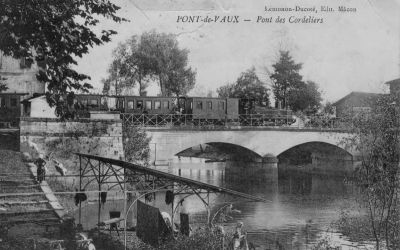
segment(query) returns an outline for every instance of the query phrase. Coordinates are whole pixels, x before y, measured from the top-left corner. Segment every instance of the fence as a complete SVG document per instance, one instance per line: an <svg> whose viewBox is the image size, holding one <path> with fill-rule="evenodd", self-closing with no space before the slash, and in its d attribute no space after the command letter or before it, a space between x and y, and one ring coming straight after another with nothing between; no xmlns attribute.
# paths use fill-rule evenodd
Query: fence
<svg viewBox="0 0 400 250"><path fill-rule="evenodd" d="M333 118L318 116L299 117L293 116L279 116L267 114L254 114L240 115L235 119L231 119L198 118L190 114L140 114L122 113L121 118L125 124L132 126L155 127L163 127L198 128L216 128L239 127L262 127L281 128L304 129L322 129L326 130L335 129L347 129L349 124L343 120L338 118Z"/></svg>

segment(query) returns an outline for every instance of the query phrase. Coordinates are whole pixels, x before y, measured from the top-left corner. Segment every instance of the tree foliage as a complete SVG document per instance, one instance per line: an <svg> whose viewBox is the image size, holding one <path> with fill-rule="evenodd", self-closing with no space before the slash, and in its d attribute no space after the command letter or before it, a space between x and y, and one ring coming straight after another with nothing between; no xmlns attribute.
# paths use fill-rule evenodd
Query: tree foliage
<svg viewBox="0 0 400 250"><path fill-rule="evenodd" d="M158 78L161 94L163 96L170 96L174 94L177 96L184 95L194 87L196 72L190 67L188 67L188 57L189 51L185 49L180 49L175 34L157 33L153 31L143 33L140 39L139 51L141 51L143 58L143 67L150 70L151 74Z"/></svg>
<svg viewBox="0 0 400 250"><path fill-rule="evenodd" d="M81 57L88 52L90 48L110 41L110 37L117 32L110 30L102 30L98 35L91 29L101 21L97 17L105 17L117 22L125 21L125 19L118 17L116 13L119 7L107 0L73 0L57 1L47 0L43 1L33 0L2 0L0 11L0 49L7 55L16 58L25 58L26 62L31 63L35 61L42 65L37 76L38 80L47 84L46 98L50 106L56 106L57 114L63 118L69 118L69 109L63 108L67 94L73 97L73 91L87 91L92 85L83 82L91 78L87 75L78 73L72 66L77 64L76 58Z"/></svg>
<svg viewBox="0 0 400 250"><path fill-rule="evenodd" d="M245 98L254 99L257 104L262 105L269 105L269 90L261 80L257 77L254 66L252 68L244 72L243 71L234 84L227 84L217 89L217 94L218 92L219 97L226 97Z"/></svg>
<svg viewBox="0 0 400 250"><path fill-rule="evenodd" d="M125 161L146 165L150 164L149 163L150 155L150 147L149 145L151 138L147 137L147 133L143 130L138 127L128 125L124 123L123 134L123 145L125 157Z"/></svg>
<svg viewBox="0 0 400 250"><path fill-rule="evenodd" d="M360 158L361 162L355 174L356 179L356 183L361 189L362 199L362 203L367 209L370 224L376 243L376 248L379 249L381 244L381 240L385 239L387 249L398 249L400 246L400 232L398 228L400 227L399 204L399 164L400 154L398 108L398 97L394 96L383 96L377 101L376 106L372 111L359 114L351 118L352 125L352 136L348 139L347 143L361 153Z"/></svg>
<svg viewBox="0 0 400 250"><path fill-rule="evenodd" d="M322 99L321 94L316 83L312 81L308 81L306 82L300 82L294 87L289 89L287 94L288 106L294 111L304 111L308 114L314 114L320 109Z"/></svg>
<svg viewBox="0 0 400 250"><path fill-rule="evenodd" d="M302 64L295 62L289 52L290 51L280 51L280 58L276 63L272 65L274 72L270 76L273 83L272 90L275 97L276 101L282 103L282 108L286 108L287 106L289 91L292 89L298 89L303 82L302 77L299 72L302 68Z"/></svg>
<svg viewBox="0 0 400 250"><path fill-rule="evenodd" d="M147 59L141 50L140 40L137 36L133 36L125 42L119 44L117 48L113 52L113 60L109 67L108 71L109 75L108 78L103 81L104 85L103 90L103 94L109 94L111 92L111 86L114 86L114 91L116 95L120 95L124 88L132 88L138 85L139 89L139 95L141 96L146 94L145 90L148 85L148 81L152 78L152 69L148 67Z"/></svg>

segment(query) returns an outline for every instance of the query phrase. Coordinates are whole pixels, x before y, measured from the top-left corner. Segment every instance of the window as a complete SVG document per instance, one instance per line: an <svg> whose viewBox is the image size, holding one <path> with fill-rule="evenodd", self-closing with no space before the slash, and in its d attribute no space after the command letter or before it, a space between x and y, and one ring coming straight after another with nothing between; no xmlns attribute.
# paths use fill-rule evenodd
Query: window
<svg viewBox="0 0 400 250"><path fill-rule="evenodd" d="M125 105L125 100L123 99L118 99L118 106L117 104L118 109L124 109Z"/></svg>
<svg viewBox="0 0 400 250"><path fill-rule="evenodd" d="M128 101L128 109L132 109L130 110L134 109L134 101Z"/></svg>
<svg viewBox="0 0 400 250"><path fill-rule="evenodd" d="M145 107L147 110L151 110L152 108L152 102L150 101L146 101L145 103Z"/></svg>
<svg viewBox="0 0 400 250"><path fill-rule="evenodd" d="M136 108L138 109L142 109L143 107L143 101L142 100L138 100L136 103Z"/></svg>
<svg viewBox="0 0 400 250"><path fill-rule="evenodd" d="M86 107L88 106L88 100L86 99L82 99L84 100L81 100L82 105Z"/></svg>
<svg viewBox="0 0 400 250"><path fill-rule="evenodd" d="M5 107L5 98L4 97L0 97L0 107Z"/></svg>
<svg viewBox="0 0 400 250"><path fill-rule="evenodd" d="M207 103L207 107L208 109L212 109L212 101L208 101Z"/></svg>
<svg viewBox="0 0 400 250"><path fill-rule="evenodd" d="M161 101L155 101L154 104L154 109L157 109L155 110L160 109L161 109Z"/></svg>
<svg viewBox="0 0 400 250"><path fill-rule="evenodd" d="M169 109L169 101L164 101L163 104L163 108L165 109Z"/></svg>
<svg viewBox="0 0 400 250"><path fill-rule="evenodd" d="M31 68L32 62L28 60L25 59L27 58L21 58L20 61L20 69Z"/></svg>
<svg viewBox="0 0 400 250"><path fill-rule="evenodd" d="M10 101L10 106L13 107L17 107L17 98L11 98Z"/></svg>
<svg viewBox="0 0 400 250"><path fill-rule="evenodd" d="M98 107L98 100L96 99L91 99L90 102L90 106L93 107Z"/></svg>
<svg viewBox="0 0 400 250"><path fill-rule="evenodd" d="M196 106L197 109L202 109L202 105L203 107L202 102L203 101L197 101Z"/></svg>

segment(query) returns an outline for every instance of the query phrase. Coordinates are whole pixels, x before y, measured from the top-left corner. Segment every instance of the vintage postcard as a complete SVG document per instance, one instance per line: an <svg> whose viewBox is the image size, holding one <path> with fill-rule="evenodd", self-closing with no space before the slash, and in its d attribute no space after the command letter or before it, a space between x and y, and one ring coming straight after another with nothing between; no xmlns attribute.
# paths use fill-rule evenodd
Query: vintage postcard
<svg viewBox="0 0 400 250"><path fill-rule="evenodd" d="M355 0L254 0L250 1L228 0L65 0L1 0L0 8L0 249L333 249L400 249L400 133L400 0Z"/></svg>

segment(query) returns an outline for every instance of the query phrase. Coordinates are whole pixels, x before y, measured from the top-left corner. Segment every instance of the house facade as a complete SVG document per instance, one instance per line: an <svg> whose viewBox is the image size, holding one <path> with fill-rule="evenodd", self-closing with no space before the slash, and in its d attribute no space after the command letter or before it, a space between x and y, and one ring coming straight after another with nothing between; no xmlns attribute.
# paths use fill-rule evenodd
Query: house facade
<svg viewBox="0 0 400 250"><path fill-rule="evenodd" d="M9 88L1 93L27 93L28 96L32 96L35 92L41 94L45 92L45 83L40 82L36 79L36 75L40 69L36 63L31 64L27 63L25 59L16 59L9 56L4 56L0 50L0 77L6 85Z"/></svg>
<svg viewBox="0 0 400 250"><path fill-rule="evenodd" d="M45 93L45 83L40 82L35 78L39 70L39 66L35 63L31 64L24 59L16 59L9 56L5 56L1 50L0 52L0 81L6 85L7 89L0 93L0 127L13 127L17 126L19 117L24 114L24 109L21 103L24 99L32 97L36 94L40 95Z"/></svg>

